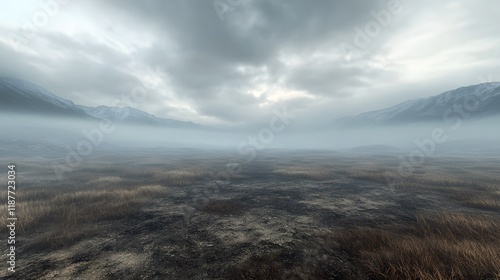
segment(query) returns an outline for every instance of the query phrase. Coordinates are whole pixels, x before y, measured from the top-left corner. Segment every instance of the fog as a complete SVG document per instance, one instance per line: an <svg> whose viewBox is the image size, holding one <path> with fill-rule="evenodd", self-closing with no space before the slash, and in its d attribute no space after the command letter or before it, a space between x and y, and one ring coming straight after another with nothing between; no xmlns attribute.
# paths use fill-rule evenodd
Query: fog
<svg viewBox="0 0 500 280"><path fill-rule="evenodd" d="M344 150L364 146L370 146L374 153L386 153L388 148L397 151L402 151L428 147L433 153L443 151L453 143L454 150L459 150L462 142L464 151L474 150L474 145L479 151L496 150L500 139L500 132L497 127L500 117L451 123L442 122L359 128L354 129L340 128L307 129L291 126L270 127L266 122L260 127L244 129L214 129L210 128L190 129L135 125L94 120L60 119L61 118L5 114L0 114L0 128L3 132L3 153L8 152L11 146L27 153L43 149L54 153L72 149L99 151L109 149L132 149L161 147L174 148L227 149L240 154L248 154L268 149ZM10 142L10 146L4 142Z"/></svg>

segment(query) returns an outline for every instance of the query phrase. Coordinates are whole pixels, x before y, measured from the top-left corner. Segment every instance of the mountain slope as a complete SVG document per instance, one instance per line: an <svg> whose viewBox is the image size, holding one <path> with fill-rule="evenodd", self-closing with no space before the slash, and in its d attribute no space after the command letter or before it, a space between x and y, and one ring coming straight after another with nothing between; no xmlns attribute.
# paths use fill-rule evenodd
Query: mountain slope
<svg viewBox="0 0 500 280"><path fill-rule="evenodd" d="M0 110L10 112L27 113L43 115L62 116L84 118L89 118L89 115L71 101L58 97L47 90L32 83L17 79L0 77Z"/></svg>
<svg viewBox="0 0 500 280"><path fill-rule="evenodd" d="M80 106L87 114L92 116L96 118L110 120L115 122L132 123L136 124L153 125L165 126L174 127L192 127L190 128L200 127L199 125L189 122L178 121L176 120L159 118L153 115L143 111L130 107L122 107L124 108L103 106L94 107Z"/></svg>
<svg viewBox="0 0 500 280"><path fill-rule="evenodd" d="M104 119L116 122L146 125L152 125L181 128L201 128L197 124L169 119L163 119L137 109L129 107L120 108L104 106L92 107L82 106L75 104L71 101L58 97L49 91L32 83L19 79L0 77L0 111L52 116L67 117L90 119Z"/></svg>
<svg viewBox="0 0 500 280"><path fill-rule="evenodd" d="M400 124L420 122L442 121L446 112L451 109L454 110L454 105L463 106L471 106L478 107L471 113L475 117L483 117L496 115L500 115L500 83L494 82L458 88L432 97L415 100L410 100L389 108L375 111L366 112L354 117L347 117L338 119L333 122L334 126L348 127L353 126L375 125Z"/></svg>

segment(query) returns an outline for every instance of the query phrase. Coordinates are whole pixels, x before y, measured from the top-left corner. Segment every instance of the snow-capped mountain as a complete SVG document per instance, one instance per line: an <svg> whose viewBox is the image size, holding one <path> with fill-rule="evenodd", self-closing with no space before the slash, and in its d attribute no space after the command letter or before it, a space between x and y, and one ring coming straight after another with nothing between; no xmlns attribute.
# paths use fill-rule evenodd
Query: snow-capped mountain
<svg viewBox="0 0 500 280"><path fill-rule="evenodd" d="M19 79L0 77L0 111L16 112L29 114L50 115L55 116L91 119L101 119L110 120L116 122L155 125L173 127L198 128L201 126L193 123L160 118L140 110L130 107L121 108L104 106L90 107L78 105L71 101L59 97L47 90L30 82Z"/></svg>
<svg viewBox="0 0 500 280"><path fill-rule="evenodd" d="M347 117L338 119L332 122L334 126L350 127L354 126L395 124L437 121L443 121L446 112L469 108L474 108L469 114L475 118L500 115L500 82L490 82L471 86L463 87L440 94L432 97L415 100L410 100L386 109L367 112L354 117ZM460 108L455 106L461 106Z"/></svg>
<svg viewBox="0 0 500 280"><path fill-rule="evenodd" d="M0 110L3 111L49 115L60 115L70 117L89 117L83 110L71 101L58 97L49 91L32 83L18 79L0 77Z"/></svg>

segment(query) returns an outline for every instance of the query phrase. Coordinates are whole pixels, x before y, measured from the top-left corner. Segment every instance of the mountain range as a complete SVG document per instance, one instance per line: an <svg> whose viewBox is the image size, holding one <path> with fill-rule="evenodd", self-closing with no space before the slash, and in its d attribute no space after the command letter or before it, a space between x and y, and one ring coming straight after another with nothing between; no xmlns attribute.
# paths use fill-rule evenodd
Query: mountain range
<svg viewBox="0 0 500 280"><path fill-rule="evenodd" d="M425 122L442 121L447 111L456 110L455 105L463 108L474 107L473 113L474 117L484 117L500 115L500 82L492 82L463 87L430 97L407 101L389 108L362 113L356 116L339 118L329 123L328 127L360 127L378 125L384 125L403 124ZM45 89L28 81L12 78L0 77L0 111L55 116L70 118L99 119L110 120L114 122L180 128L202 128L202 126L189 122L185 122L177 120L160 118L148 113L132 107L115 107L103 106L91 107L78 105L71 101L61 98Z"/></svg>
<svg viewBox="0 0 500 280"><path fill-rule="evenodd" d="M351 117L345 117L334 120L331 124L336 127L361 127L370 125L384 125L403 124L424 122L443 121L448 112L450 119L452 115L449 110L455 114L460 114L461 110L474 116L474 118L485 117L500 115L500 82L491 82L468 86L445 92L435 96L413 100L409 100L389 108L367 112Z"/></svg>
<svg viewBox="0 0 500 280"><path fill-rule="evenodd" d="M113 107L105 106L91 107L78 105L71 101L57 96L51 92L39 86L27 81L13 78L0 77L0 111L61 117L68 118L91 119L102 119L122 123L149 125L179 128L202 128L197 124L170 119L159 118L153 115L135 108L129 107Z"/></svg>

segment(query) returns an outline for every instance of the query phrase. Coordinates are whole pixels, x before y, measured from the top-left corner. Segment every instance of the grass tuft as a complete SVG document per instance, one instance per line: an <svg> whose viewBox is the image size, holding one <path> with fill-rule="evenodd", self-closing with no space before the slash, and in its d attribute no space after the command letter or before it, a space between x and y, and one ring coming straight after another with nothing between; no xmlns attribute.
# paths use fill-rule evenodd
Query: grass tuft
<svg viewBox="0 0 500 280"><path fill-rule="evenodd" d="M493 279L500 279L500 251L497 247L500 243L500 224L498 220L477 215L469 214L455 214L443 213L436 216L418 216L417 223L408 228L391 229L369 228L357 228L344 232L339 233L336 238L341 248L349 253L377 279Z"/></svg>

